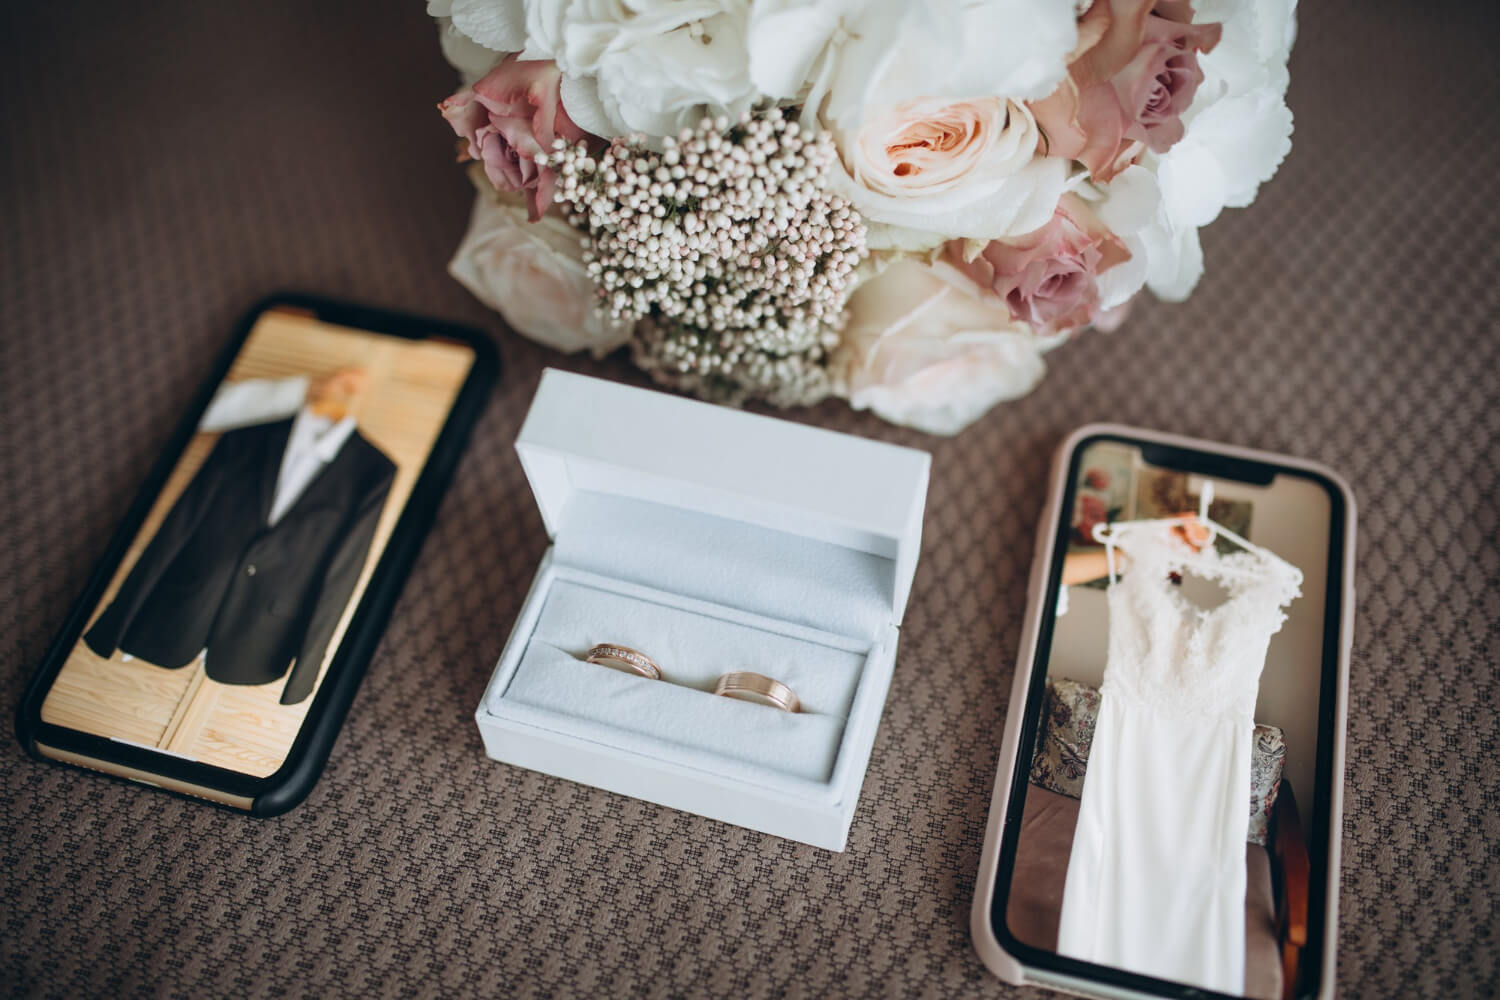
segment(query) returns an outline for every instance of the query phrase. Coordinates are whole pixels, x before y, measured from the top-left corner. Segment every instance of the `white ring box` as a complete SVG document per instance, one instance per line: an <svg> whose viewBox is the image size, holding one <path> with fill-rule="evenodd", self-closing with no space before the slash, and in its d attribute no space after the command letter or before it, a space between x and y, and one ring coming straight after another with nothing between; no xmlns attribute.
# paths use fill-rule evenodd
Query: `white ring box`
<svg viewBox="0 0 1500 1000"><path fill-rule="evenodd" d="M832 850L844 848L888 689L902 618L918 558L930 459L927 453L554 370L546 371L516 444L551 541L476 715L487 754L494 759ZM787 683L804 703L799 714L711 694L720 675L737 670L754 671ZM606 641L638 649L661 665L661 682L583 661L589 647Z"/></svg>

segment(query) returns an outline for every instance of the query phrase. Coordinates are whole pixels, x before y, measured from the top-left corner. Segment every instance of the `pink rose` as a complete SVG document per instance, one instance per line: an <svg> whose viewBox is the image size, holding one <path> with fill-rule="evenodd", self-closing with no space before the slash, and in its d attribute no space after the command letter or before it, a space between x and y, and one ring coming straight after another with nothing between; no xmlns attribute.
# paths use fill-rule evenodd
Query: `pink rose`
<svg viewBox="0 0 1500 1000"><path fill-rule="evenodd" d="M1097 182L1106 183L1147 149L1163 153L1183 137L1182 116L1204 78L1197 56L1216 47L1221 33L1221 24L1193 24L1191 4L1185 0L1095 0L1079 23L1079 41L1070 62L1068 78L1048 97L1030 106L1047 139L1047 154L1081 160Z"/></svg>
<svg viewBox="0 0 1500 1000"><path fill-rule="evenodd" d="M946 252L949 261L979 284L1004 300L1013 319L1030 324L1037 332L1048 334L1081 326L1095 319L1099 311L1098 274L1130 258L1130 252L1098 219L1085 203L1074 195L1065 195L1060 201L1051 220L1039 230L1011 240L949 242Z"/></svg>
<svg viewBox="0 0 1500 1000"><path fill-rule="evenodd" d="M497 190L526 192L530 220L536 222L551 203L556 177L554 170L536 165L535 157L551 150L554 139L560 137L572 143L588 137L570 118L560 102L561 72L551 61L520 60L512 54L473 85L450 96L437 106L456 134L467 141L467 149L461 158L482 161L486 175Z"/></svg>

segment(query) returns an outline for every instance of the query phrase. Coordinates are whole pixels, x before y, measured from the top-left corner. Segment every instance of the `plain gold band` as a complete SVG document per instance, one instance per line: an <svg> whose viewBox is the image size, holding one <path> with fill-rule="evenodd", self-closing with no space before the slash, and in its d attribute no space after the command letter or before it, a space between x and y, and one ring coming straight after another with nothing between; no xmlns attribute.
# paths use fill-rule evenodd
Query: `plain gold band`
<svg viewBox="0 0 1500 1000"><path fill-rule="evenodd" d="M791 713L800 713L801 705L797 695L786 685L776 680L757 673L741 671L728 673L719 678L714 694L773 707Z"/></svg>
<svg viewBox="0 0 1500 1000"><path fill-rule="evenodd" d="M648 679L661 680L663 675L659 665L647 655L630 647L612 643L604 643L593 646L584 657L586 662L607 666L618 663L631 672Z"/></svg>

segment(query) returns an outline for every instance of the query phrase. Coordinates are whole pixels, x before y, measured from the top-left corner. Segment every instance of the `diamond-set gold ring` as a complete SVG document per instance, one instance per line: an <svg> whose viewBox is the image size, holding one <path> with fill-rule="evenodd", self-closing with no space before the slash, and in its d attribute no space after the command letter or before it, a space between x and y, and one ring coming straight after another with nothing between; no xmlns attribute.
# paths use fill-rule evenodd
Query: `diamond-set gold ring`
<svg viewBox="0 0 1500 1000"><path fill-rule="evenodd" d="M652 658L641 652L630 647L612 643L604 643L593 646L585 656L585 661L615 669L621 669L651 680L661 680L663 676L661 668Z"/></svg>

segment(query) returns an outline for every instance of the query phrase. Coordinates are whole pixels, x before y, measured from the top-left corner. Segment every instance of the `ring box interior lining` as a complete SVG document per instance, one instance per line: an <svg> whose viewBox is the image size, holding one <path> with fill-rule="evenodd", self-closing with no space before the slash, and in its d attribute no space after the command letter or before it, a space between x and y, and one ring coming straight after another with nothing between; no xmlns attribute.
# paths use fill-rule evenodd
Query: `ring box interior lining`
<svg viewBox="0 0 1500 1000"><path fill-rule="evenodd" d="M555 544L548 550L476 716L490 757L835 850L843 847L890 681L902 612L918 552L928 466L927 454L551 370L545 376L516 445ZM711 694L722 673L750 670L787 683L804 705L795 713ZM661 682L582 661L590 646L607 641L633 647L654 658L664 673Z"/></svg>

